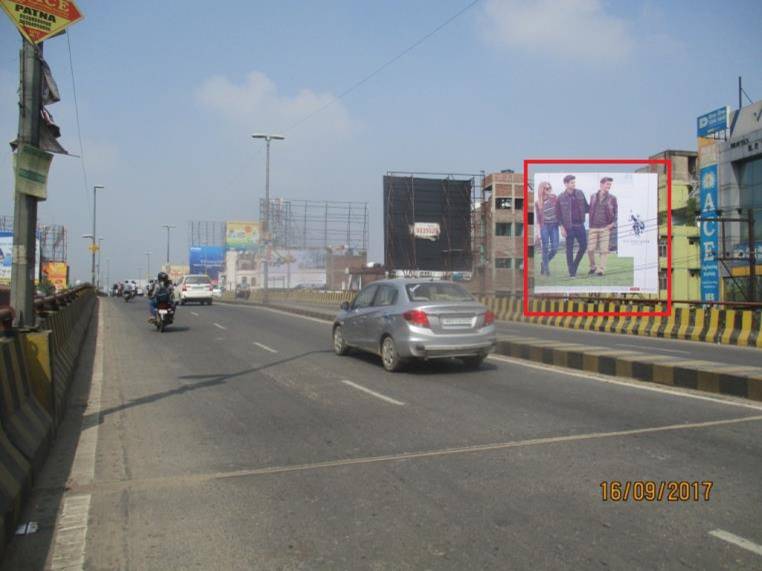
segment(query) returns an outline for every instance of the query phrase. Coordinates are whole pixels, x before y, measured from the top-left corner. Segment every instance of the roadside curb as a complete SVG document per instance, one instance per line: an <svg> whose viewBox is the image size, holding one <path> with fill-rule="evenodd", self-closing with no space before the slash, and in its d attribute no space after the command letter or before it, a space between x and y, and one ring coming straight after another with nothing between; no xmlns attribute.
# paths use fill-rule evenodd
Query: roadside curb
<svg viewBox="0 0 762 571"><path fill-rule="evenodd" d="M630 378L642 381L697 390L705 392L746 398L762 402L762 367L735 366L706 361L686 359L663 355L657 355L634 351L624 351L604 347L544 340L537 338L514 336L500 336L494 353L549 365L611 376ZM233 300L227 300L223 303L264 307L332 322L336 314L298 307Z"/></svg>

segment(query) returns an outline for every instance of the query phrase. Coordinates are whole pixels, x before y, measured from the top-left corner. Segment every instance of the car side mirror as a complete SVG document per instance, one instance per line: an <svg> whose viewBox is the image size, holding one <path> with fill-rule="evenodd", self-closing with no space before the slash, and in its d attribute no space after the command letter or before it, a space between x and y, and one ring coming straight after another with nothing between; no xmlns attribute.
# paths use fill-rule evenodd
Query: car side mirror
<svg viewBox="0 0 762 571"><path fill-rule="evenodd" d="M350 305L348 301L343 301L340 306L340 309L347 311L350 309Z"/></svg>

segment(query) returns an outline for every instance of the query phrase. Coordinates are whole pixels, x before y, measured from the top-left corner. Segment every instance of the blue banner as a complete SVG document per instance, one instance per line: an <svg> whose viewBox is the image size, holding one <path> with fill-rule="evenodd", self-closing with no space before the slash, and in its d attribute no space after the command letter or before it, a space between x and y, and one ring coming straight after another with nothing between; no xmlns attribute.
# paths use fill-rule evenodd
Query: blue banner
<svg viewBox="0 0 762 571"><path fill-rule="evenodd" d="M697 118L697 137L705 137L716 132L723 131L727 128L728 114L728 107L723 107L705 114Z"/></svg>
<svg viewBox="0 0 762 571"><path fill-rule="evenodd" d="M703 218L714 218L718 216L717 210L718 190L718 167L717 164L705 167L700 170L700 189L701 211L700 241L701 283L701 301L719 301L719 288L720 284L719 265L717 259L717 253L719 248L718 231L719 224L713 220L704 221Z"/></svg>
<svg viewBox="0 0 762 571"><path fill-rule="evenodd" d="M217 281L219 277L219 273L223 270L225 261L225 250L223 247L209 246L194 246L189 248L189 265L191 274L205 274L209 276L212 281Z"/></svg>

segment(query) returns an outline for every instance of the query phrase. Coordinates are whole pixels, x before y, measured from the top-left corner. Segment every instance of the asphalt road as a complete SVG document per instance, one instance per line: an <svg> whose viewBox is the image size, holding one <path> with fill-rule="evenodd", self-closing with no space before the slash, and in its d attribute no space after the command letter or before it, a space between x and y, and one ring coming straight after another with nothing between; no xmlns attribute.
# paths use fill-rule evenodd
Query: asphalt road
<svg viewBox="0 0 762 571"><path fill-rule="evenodd" d="M668 339L645 336L598 332L510 321L497 321L498 333L504 335L517 335L564 343L576 343L627 351L641 351L683 359L710 361L737 366L762 366L762 350L757 348L741 347L693 341ZM328 312L338 311L337 307L315 304L298 303L297 305Z"/></svg>
<svg viewBox="0 0 762 571"><path fill-rule="evenodd" d="M83 362L68 419L25 517L41 524L37 534L16 537L4 569L64 568L80 555L86 569L496 569L525 568L760 569L762 562L762 408L749 403L596 378L495 358L473 373L453 361L416 366L401 374L386 374L375 356L336 357L329 349L329 329L326 323L260 308L225 305L181 307L175 326L161 335L146 325L146 304L106 300L101 303L99 353ZM709 500L689 501L602 501L601 481L712 481ZM81 411L89 390L92 408Z"/></svg>

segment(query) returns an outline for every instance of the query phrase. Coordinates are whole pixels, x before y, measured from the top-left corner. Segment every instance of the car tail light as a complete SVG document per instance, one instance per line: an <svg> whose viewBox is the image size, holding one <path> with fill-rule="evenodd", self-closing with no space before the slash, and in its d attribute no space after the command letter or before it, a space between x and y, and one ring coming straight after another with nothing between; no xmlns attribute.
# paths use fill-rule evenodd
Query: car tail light
<svg viewBox="0 0 762 571"><path fill-rule="evenodd" d="M485 326L494 324L495 320L495 315L492 311L487 311L484 315L484 324Z"/></svg>
<svg viewBox="0 0 762 571"><path fill-rule="evenodd" d="M427 328L431 326L430 325L427 314L421 310L409 310L403 314L403 318L410 323L418 326Z"/></svg>
<svg viewBox="0 0 762 571"><path fill-rule="evenodd" d="M183 285L182 287L182 291L184 292L187 291L187 286Z"/></svg>

